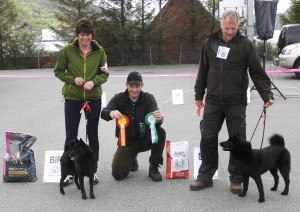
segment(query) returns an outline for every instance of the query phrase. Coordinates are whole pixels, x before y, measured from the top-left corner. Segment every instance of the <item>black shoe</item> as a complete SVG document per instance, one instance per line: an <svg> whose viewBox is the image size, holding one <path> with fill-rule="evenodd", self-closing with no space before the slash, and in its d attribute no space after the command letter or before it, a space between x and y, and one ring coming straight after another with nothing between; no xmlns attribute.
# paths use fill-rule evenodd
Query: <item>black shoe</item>
<svg viewBox="0 0 300 212"><path fill-rule="evenodd" d="M151 180L157 182L162 181L162 176L158 170L158 169L160 166L159 164L153 163L151 165L150 163L149 172L149 177L150 177L153 179Z"/></svg>
<svg viewBox="0 0 300 212"><path fill-rule="evenodd" d="M63 187L65 187L69 185L74 183L74 176L72 175L68 175L64 181L63 183Z"/></svg>
<svg viewBox="0 0 300 212"><path fill-rule="evenodd" d="M99 183L98 177L97 176L95 172L94 176L93 185L95 185Z"/></svg>
<svg viewBox="0 0 300 212"><path fill-rule="evenodd" d="M136 157L134 160L130 171L134 172L138 170L138 162Z"/></svg>

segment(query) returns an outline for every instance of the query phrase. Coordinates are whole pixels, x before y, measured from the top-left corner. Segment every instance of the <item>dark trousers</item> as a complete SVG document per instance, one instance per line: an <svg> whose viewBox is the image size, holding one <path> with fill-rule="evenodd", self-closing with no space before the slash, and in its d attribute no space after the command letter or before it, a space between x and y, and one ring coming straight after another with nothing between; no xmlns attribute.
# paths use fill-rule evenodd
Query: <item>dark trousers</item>
<svg viewBox="0 0 300 212"><path fill-rule="evenodd" d="M138 141L134 144L130 146L118 147L113 157L112 166L112 176L117 180L121 180L128 176L132 167L134 159L137 157L138 153L147 151L151 149L151 155L149 159L149 163L159 164L163 165L163 156L162 156L165 144L166 134L164 129L158 126L157 130L158 138L158 142L153 144L152 143L150 129L142 139Z"/></svg>
<svg viewBox="0 0 300 212"><path fill-rule="evenodd" d="M219 105L206 103L204 111L203 119L200 124L201 136L200 148L201 152L202 163L199 169L198 174L198 179L206 182L210 182L214 174L218 168L218 135L220 131L224 121L226 119L227 128L229 137L235 132L239 132L239 134L242 138L246 139L246 106L242 105ZM228 169L230 176L230 181L233 182L238 183L242 182L242 179L240 171L237 165L237 161L230 155Z"/></svg>
<svg viewBox="0 0 300 212"><path fill-rule="evenodd" d="M88 139L89 145L94 154L97 161L98 161L99 155L99 148L98 129L99 121L101 106L101 99L97 99L99 100L93 100L89 101L90 111L86 111L85 114L87 120L86 127L86 132ZM83 101L79 101L67 100L66 98L65 103L65 109L64 107L65 115L65 120L66 138L65 143L69 142L70 140L75 139L78 137L78 132L81 115L80 111L82 107L84 102ZM85 138L82 139L85 140Z"/></svg>

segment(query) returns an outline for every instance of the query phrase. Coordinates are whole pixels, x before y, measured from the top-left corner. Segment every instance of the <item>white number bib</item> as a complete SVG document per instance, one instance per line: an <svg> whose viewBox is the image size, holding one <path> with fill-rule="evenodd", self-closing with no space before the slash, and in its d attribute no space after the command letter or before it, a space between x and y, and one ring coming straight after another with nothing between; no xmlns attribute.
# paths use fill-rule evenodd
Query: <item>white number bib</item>
<svg viewBox="0 0 300 212"><path fill-rule="evenodd" d="M219 46L218 49L217 58L226 59L227 59L229 52L230 48L221 46Z"/></svg>

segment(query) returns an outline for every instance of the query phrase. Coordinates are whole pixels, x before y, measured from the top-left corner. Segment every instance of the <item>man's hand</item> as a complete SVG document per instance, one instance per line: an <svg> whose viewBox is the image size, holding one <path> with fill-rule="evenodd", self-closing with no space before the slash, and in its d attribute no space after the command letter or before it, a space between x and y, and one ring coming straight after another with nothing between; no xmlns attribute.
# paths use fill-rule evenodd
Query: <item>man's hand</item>
<svg viewBox="0 0 300 212"><path fill-rule="evenodd" d="M115 111L111 111L110 114L109 114L112 119L120 119L124 116L117 110L113 110Z"/></svg>
<svg viewBox="0 0 300 212"><path fill-rule="evenodd" d="M156 120L160 121L164 118L163 117L162 113L158 110L154 111L153 112L153 116Z"/></svg>
<svg viewBox="0 0 300 212"><path fill-rule="evenodd" d="M267 108L272 105L275 101L275 99L274 98L270 98L264 105L265 108Z"/></svg>
<svg viewBox="0 0 300 212"><path fill-rule="evenodd" d="M202 108L203 106L203 101L201 100L195 100L195 103L198 109L199 107Z"/></svg>

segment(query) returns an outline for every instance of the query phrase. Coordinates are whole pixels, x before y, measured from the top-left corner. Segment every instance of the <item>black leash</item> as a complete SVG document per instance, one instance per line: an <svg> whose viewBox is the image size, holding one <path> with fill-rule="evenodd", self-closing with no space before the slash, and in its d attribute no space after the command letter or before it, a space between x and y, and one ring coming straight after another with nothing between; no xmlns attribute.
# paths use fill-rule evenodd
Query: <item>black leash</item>
<svg viewBox="0 0 300 212"><path fill-rule="evenodd" d="M263 143L265 131L266 119L266 109L267 108L263 107L263 110L260 116L256 126L250 140L250 144L251 142L253 137L259 123L262 117L264 117L263 126L263 131L262 140L260 148L261 150Z"/></svg>

